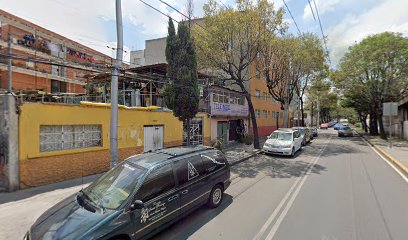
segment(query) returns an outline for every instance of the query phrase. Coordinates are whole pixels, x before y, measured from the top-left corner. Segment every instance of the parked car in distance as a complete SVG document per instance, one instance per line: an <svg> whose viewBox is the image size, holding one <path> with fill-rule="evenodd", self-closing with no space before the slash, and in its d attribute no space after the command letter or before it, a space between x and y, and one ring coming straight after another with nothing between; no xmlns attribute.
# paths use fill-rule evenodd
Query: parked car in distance
<svg viewBox="0 0 408 240"><path fill-rule="evenodd" d="M297 130L299 131L303 139L303 143L302 141L303 146L310 142L312 139L312 135L310 129L309 129L305 127L294 127L291 129Z"/></svg>
<svg viewBox="0 0 408 240"><path fill-rule="evenodd" d="M338 132L338 136L340 137L344 137L342 136L346 137L351 136L352 138L353 134L353 130L350 127L346 126L342 126L344 127L339 128Z"/></svg>
<svg viewBox="0 0 408 240"><path fill-rule="evenodd" d="M330 128L334 126L337 122L338 121L332 121L328 123L327 123L329 127Z"/></svg>
<svg viewBox="0 0 408 240"><path fill-rule="evenodd" d="M280 129L274 131L268 138L263 146L263 151L270 154L289 155L294 157L296 152L302 148L302 144L303 140L299 131L290 129Z"/></svg>
<svg viewBox="0 0 408 240"><path fill-rule="evenodd" d="M310 133L310 139L313 140L314 138L313 129L310 127L306 127L307 129Z"/></svg>
<svg viewBox="0 0 408 240"><path fill-rule="evenodd" d="M313 138L314 137L318 137L318 131L316 127L312 127L311 129L312 133Z"/></svg>
<svg viewBox="0 0 408 240"><path fill-rule="evenodd" d="M68 197L48 210L40 216L27 233L24 239L34 240L41 239L141 239L148 238L205 204L212 208L216 208L222 203L224 190L230 185L230 167L223 153L213 148L202 147L181 147L158 150L133 156L123 161L105 174L98 180L79 192Z"/></svg>
<svg viewBox="0 0 408 240"><path fill-rule="evenodd" d="M323 123L320 125L320 129L328 129L329 127L330 126L326 123Z"/></svg>
<svg viewBox="0 0 408 240"><path fill-rule="evenodd" d="M338 130L343 127L344 127L342 124L338 123L336 123L333 127L334 130Z"/></svg>

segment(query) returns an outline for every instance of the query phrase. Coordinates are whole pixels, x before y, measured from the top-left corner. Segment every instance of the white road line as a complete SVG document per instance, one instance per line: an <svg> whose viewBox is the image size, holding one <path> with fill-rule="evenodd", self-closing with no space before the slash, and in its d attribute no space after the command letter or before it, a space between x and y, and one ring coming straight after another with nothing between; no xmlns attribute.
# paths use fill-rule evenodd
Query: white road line
<svg viewBox="0 0 408 240"><path fill-rule="evenodd" d="M372 146L362 137L360 135L360 137L372 150L390 166L407 182L408 184L408 178L397 168L385 158Z"/></svg>
<svg viewBox="0 0 408 240"><path fill-rule="evenodd" d="M254 240L260 240L270 225L271 224L287 201L287 200L293 192L296 187L301 180L303 181L304 177L308 175L311 171L317 161L330 141L331 137L329 139L324 146L320 151L317 157L309 163L307 167L307 171L302 174L295 182L291 187L279 204L275 209L271 216L268 219L257 234L253 239Z"/></svg>
<svg viewBox="0 0 408 240"><path fill-rule="evenodd" d="M293 190L297 185L301 178L298 178L287 193L286 194L272 214L265 223L262 227L258 233L253 239L254 240L260 240L264 233L280 211L283 206L286 202L290 195L292 194Z"/></svg>
<svg viewBox="0 0 408 240"><path fill-rule="evenodd" d="M318 155L314 160L309 168L302 178L301 182L300 183L289 201L284 209L276 221L271 230L265 239L270 240L272 240L282 222L293 204L294 201L299 193L301 188L305 182L307 178L311 172L314 166L318 161L329 143L330 143L331 137L330 137L328 141L324 147L322 149Z"/></svg>

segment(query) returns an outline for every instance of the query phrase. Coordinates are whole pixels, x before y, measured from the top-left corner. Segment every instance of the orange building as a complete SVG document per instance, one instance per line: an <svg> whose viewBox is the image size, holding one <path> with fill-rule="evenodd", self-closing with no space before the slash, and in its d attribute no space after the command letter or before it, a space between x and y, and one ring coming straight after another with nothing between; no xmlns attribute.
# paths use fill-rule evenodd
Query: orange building
<svg viewBox="0 0 408 240"><path fill-rule="evenodd" d="M106 64L111 64L111 59L110 57L62 36L2 10L0 11L0 89L8 89L8 80L7 57L4 55L8 53L8 38L10 37L13 58L12 63L12 77L13 81L12 86L13 91L26 90L40 90L52 93L85 93L86 77L88 74L98 72ZM31 58L31 61L26 58Z"/></svg>
<svg viewBox="0 0 408 240"><path fill-rule="evenodd" d="M275 101L269 93L264 77L259 70L256 69L256 64L253 64L251 68L251 79L249 83L249 88L254 109L257 121L258 133L260 137L264 137L269 135L275 130L280 127L283 127L283 110L281 110L279 102ZM249 129L249 133L252 134L252 124Z"/></svg>

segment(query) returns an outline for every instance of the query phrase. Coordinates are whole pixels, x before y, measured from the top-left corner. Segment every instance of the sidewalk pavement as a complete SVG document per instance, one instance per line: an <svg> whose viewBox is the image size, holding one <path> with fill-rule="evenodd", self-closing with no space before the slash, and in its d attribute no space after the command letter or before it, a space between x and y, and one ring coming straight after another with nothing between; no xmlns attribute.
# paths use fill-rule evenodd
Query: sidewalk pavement
<svg viewBox="0 0 408 240"><path fill-rule="evenodd" d="M58 193L67 193L62 196L67 196L81 189L81 187L86 187L91 183L99 178L103 173L100 174L92 175L84 177L46 185L17 191L13 192L0 192L0 209L9 203L10 203L28 200L33 198L37 198L44 195L44 194L54 192L55 197L60 197ZM254 151L253 145L247 145L240 143L231 143L225 147L224 152L230 164L234 165L246 160L259 153L261 151L256 149ZM262 146L266 139L260 140L260 145ZM51 199L51 202L56 202L57 199Z"/></svg>
<svg viewBox="0 0 408 240"><path fill-rule="evenodd" d="M253 144L249 145L248 145L241 143L234 142L234 143L227 144L223 150L223 151L228 161L232 166L248 159L254 156L262 151L261 149L254 149L254 148ZM259 142L260 142L260 146L262 147L266 140L266 138L261 138Z"/></svg>
<svg viewBox="0 0 408 240"><path fill-rule="evenodd" d="M408 176L408 141L406 140L394 138L392 140L392 148L389 148L389 141L380 138L380 136L371 136L364 132L359 131L359 134L364 138L379 152L388 160L395 165L400 169Z"/></svg>

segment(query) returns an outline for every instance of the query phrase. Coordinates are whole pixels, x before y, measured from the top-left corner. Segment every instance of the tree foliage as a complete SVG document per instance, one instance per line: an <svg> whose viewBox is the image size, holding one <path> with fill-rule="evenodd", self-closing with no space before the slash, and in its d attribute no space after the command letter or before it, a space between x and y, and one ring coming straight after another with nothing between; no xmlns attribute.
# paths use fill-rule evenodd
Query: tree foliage
<svg viewBox="0 0 408 240"><path fill-rule="evenodd" d="M283 12L281 9L275 10L273 4L266 0L237 0L234 8L219 5L217 1L211 0L204 6L204 21L205 29L199 28L194 28L194 34L196 42L198 46L198 55L200 68L207 69L216 69L220 78L225 79L228 84L239 87L242 93L247 98L254 136L254 147L259 149L259 144L257 124L254 110L248 85L249 80L254 77L251 73L251 68L255 62L258 53L263 51L264 45L265 34L275 34L282 29L283 25L282 20Z"/></svg>
<svg viewBox="0 0 408 240"><path fill-rule="evenodd" d="M175 33L175 29L171 19L169 19L168 35L166 49L166 59L168 63L168 68L167 75L172 83L165 86L163 94L164 96L166 105L173 110L173 113L179 120L187 123L187 145L190 145L190 120L198 113L199 95L197 68L197 62L195 46L190 35L190 31L188 27L185 23L180 23L178 26L177 34Z"/></svg>
<svg viewBox="0 0 408 240"><path fill-rule="evenodd" d="M338 88L341 89L345 99L347 99L348 106L352 106L361 115L370 114L370 133L377 136L379 128L382 137L385 138L385 133L382 118L382 103L392 101L397 101L408 87L408 38L403 37L400 33L385 32L367 37L360 42L350 47L348 51L341 60L339 70L333 73L331 77L335 82Z"/></svg>
<svg viewBox="0 0 408 240"><path fill-rule="evenodd" d="M303 97L307 87L310 82L321 75L321 72L328 68L325 64L325 57L322 43L316 35L308 33L300 36L286 35L279 37L271 35L267 36L265 43L265 48L261 55L261 59L260 64L266 78L268 88L271 95L275 100L281 103L281 109L283 110L288 108L295 94L297 95L300 101L302 117L302 124L304 119L303 102Z"/></svg>

